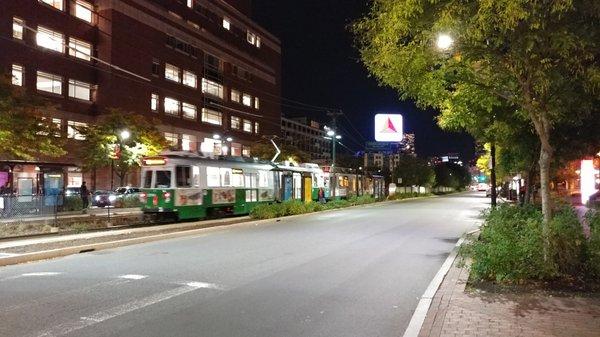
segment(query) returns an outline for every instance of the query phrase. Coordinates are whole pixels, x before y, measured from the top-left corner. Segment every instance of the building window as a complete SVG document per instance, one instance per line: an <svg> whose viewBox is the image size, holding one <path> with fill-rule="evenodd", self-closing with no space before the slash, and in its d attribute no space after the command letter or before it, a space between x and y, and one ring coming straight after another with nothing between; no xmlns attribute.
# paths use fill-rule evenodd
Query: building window
<svg viewBox="0 0 600 337"><path fill-rule="evenodd" d="M74 98L89 101L91 100L91 84L79 81L73 79L69 79L69 87L68 96Z"/></svg>
<svg viewBox="0 0 600 337"><path fill-rule="evenodd" d="M82 129L87 127L87 123L68 121L68 127L67 132L68 138L74 139L77 140L85 140L85 136L80 133Z"/></svg>
<svg viewBox="0 0 600 337"><path fill-rule="evenodd" d="M71 37L69 39L69 55L70 55L83 60L90 61L90 57L92 53L92 48L91 44Z"/></svg>
<svg viewBox="0 0 600 337"><path fill-rule="evenodd" d="M256 34L253 33L249 31L247 31L247 42L253 45L255 45L256 41Z"/></svg>
<svg viewBox="0 0 600 337"><path fill-rule="evenodd" d="M223 19L222 25L224 29L229 30L231 29L231 24L229 20L230 19L224 18Z"/></svg>
<svg viewBox="0 0 600 337"><path fill-rule="evenodd" d="M197 137L190 135L186 134L182 134L182 150L185 151L191 151L195 152L197 149Z"/></svg>
<svg viewBox="0 0 600 337"><path fill-rule="evenodd" d="M23 86L24 72L23 66L14 64L12 66L12 84L15 85L19 86Z"/></svg>
<svg viewBox="0 0 600 337"><path fill-rule="evenodd" d="M258 122L255 122L254 129L254 131L257 135L259 132L259 130L260 126Z"/></svg>
<svg viewBox="0 0 600 337"><path fill-rule="evenodd" d="M158 111L159 97L159 95L154 93L152 93L151 96L151 110L155 112Z"/></svg>
<svg viewBox="0 0 600 337"><path fill-rule="evenodd" d="M194 2L194 0L186 0L187 7L192 8L193 8Z"/></svg>
<svg viewBox="0 0 600 337"><path fill-rule="evenodd" d="M195 88L197 88L197 75L190 71L184 70L183 73L183 84L190 87Z"/></svg>
<svg viewBox="0 0 600 337"><path fill-rule="evenodd" d="M252 98L251 96L247 94L243 94L243 96L242 101L243 105L248 106L250 107L252 104Z"/></svg>
<svg viewBox="0 0 600 337"><path fill-rule="evenodd" d="M166 65L165 63L165 78L169 80L174 81L179 83L180 81L180 69L177 67L167 63Z"/></svg>
<svg viewBox="0 0 600 337"><path fill-rule="evenodd" d="M239 130L241 127L241 120L240 118L235 116L231 116L230 121L230 123L231 129L235 129Z"/></svg>
<svg viewBox="0 0 600 337"><path fill-rule="evenodd" d="M217 125L222 125L222 114L221 112L203 108L202 111L202 119L201 117L202 122Z"/></svg>
<svg viewBox="0 0 600 337"><path fill-rule="evenodd" d="M262 47L261 46L261 39L258 35L256 38L255 45L258 48Z"/></svg>
<svg viewBox="0 0 600 337"><path fill-rule="evenodd" d="M25 24L23 20L19 18L13 17L13 38L22 40L24 35L24 28Z"/></svg>
<svg viewBox="0 0 600 337"><path fill-rule="evenodd" d="M251 121L249 120L244 119L243 124L243 131L251 133L253 132L253 125Z"/></svg>
<svg viewBox="0 0 600 337"><path fill-rule="evenodd" d="M178 147L179 143L179 135L175 133L164 132L164 137L169 144L174 147Z"/></svg>
<svg viewBox="0 0 600 337"><path fill-rule="evenodd" d="M255 97L254 100L254 108L258 110L260 107L260 102L258 97Z"/></svg>
<svg viewBox="0 0 600 337"><path fill-rule="evenodd" d="M197 113L197 109L195 105L183 102L182 105L183 117L191 119L196 119Z"/></svg>
<svg viewBox="0 0 600 337"><path fill-rule="evenodd" d="M78 18L90 23L92 22L92 11L93 7L92 4L86 1L80 0L76 0L75 2L74 15Z"/></svg>
<svg viewBox="0 0 600 337"><path fill-rule="evenodd" d="M62 77L60 76L38 71L37 74L37 81L36 86L37 90L51 93L61 95L62 93Z"/></svg>
<svg viewBox="0 0 600 337"><path fill-rule="evenodd" d="M242 149L242 156L246 157L250 157L251 153L250 147L246 146L243 146Z"/></svg>
<svg viewBox="0 0 600 337"><path fill-rule="evenodd" d="M231 101L235 102L240 103L240 92L232 88L230 97Z"/></svg>
<svg viewBox="0 0 600 337"><path fill-rule="evenodd" d="M166 114L169 114L178 116L180 112L180 102L177 100L169 97L165 97L164 102L164 110Z"/></svg>
<svg viewBox="0 0 600 337"><path fill-rule="evenodd" d="M160 74L160 62L158 59L154 58L153 57L152 68L152 75L156 76L157 78Z"/></svg>
<svg viewBox="0 0 600 337"><path fill-rule="evenodd" d="M62 11L63 9L63 0L39 0L40 2L45 3L57 9Z"/></svg>
<svg viewBox="0 0 600 337"><path fill-rule="evenodd" d="M64 53L64 35L60 33L38 25L38 30L36 36L36 41L38 46L59 52Z"/></svg>
<svg viewBox="0 0 600 337"><path fill-rule="evenodd" d="M216 96L222 99L223 97L223 86L220 84L209 80L203 77L202 82L202 92L205 93L215 96Z"/></svg>

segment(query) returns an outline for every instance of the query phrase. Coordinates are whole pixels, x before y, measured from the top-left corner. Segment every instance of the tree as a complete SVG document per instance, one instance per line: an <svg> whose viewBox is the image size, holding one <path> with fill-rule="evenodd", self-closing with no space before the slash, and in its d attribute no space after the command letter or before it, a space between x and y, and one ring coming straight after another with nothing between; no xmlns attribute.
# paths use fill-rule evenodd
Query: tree
<svg viewBox="0 0 600 337"><path fill-rule="evenodd" d="M138 114L123 111L119 109L111 109L108 114L100 117L96 124L81 128L80 133L87 139L83 144L83 161L85 170L94 170L98 168L110 166L115 154L119 153L118 158L114 159L114 169L122 186L128 174L132 168L140 165L142 157L157 155L169 145L163 136L150 121ZM130 133L128 139L122 139L121 134L125 130Z"/></svg>
<svg viewBox="0 0 600 337"><path fill-rule="evenodd" d="M44 117L44 113L53 109L45 101L27 94L22 88L12 85L9 79L2 77L0 83L0 157L30 160L38 159L43 156L58 157L65 154L64 145L64 138L57 137L60 133L60 127L53 123L51 118Z"/></svg>
<svg viewBox="0 0 600 337"><path fill-rule="evenodd" d="M432 167L425 160L410 156L401 156L399 161L393 172L394 182L398 182L400 177L402 179L401 186L419 186L430 187L435 184L435 173Z"/></svg>
<svg viewBox="0 0 600 337"><path fill-rule="evenodd" d="M470 184L471 180L471 176L468 170L464 167L460 165L453 163L438 163L434 168L435 174L435 178L436 186L451 187L455 189L461 189Z"/></svg>
<svg viewBox="0 0 600 337"><path fill-rule="evenodd" d="M547 238L552 211L549 189L550 165L556 146L550 141L554 125L580 119L594 113L594 105L597 101L600 88L600 69L598 65L600 4L593 0L568 0L546 1L522 0L430 0L420 1L398 0L375 0L369 15L356 23L353 28L357 34L362 59L370 71L381 83L396 88L403 98L411 98L421 105L442 109L444 101L452 104L454 92L464 86L475 93L468 96L496 100L506 107L515 107L511 114L532 125L540 143L539 161L544 228L544 234ZM455 42L451 53L441 52L434 47L435 41L442 33L449 34Z"/></svg>

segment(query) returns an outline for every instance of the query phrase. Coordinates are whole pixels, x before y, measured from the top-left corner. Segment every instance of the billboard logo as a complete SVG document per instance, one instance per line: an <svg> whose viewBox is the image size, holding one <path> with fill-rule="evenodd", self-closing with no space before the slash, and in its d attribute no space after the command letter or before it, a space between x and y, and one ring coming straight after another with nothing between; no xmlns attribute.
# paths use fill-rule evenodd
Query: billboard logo
<svg viewBox="0 0 600 337"><path fill-rule="evenodd" d="M379 142L401 142L403 139L403 119L402 115L398 114L376 114L375 117L375 140Z"/></svg>

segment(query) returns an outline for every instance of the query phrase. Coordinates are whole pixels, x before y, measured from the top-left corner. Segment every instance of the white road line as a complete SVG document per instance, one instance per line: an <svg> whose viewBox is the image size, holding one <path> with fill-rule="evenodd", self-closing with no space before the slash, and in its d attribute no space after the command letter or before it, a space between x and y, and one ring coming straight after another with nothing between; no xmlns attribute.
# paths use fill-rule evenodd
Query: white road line
<svg viewBox="0 0 600 337"><path fill-rule="evenodd" d="M221 286L213 283L199 282L189 282L184 284L191 287L200 288L210 289L219 290L225 290L224 287Z"/></svg>
<svg viewBox="0 0 600 337"><path fill-rule="evenodd" d="M124 279L135 280L139 280L149 277L146 275L131 274L127 274L125 275L120 275L119 278Z"/></svg>
<svg viewBox="0 0 600 337"><path fill-rule="evenodd" d="M425 291L419 302L415 311L412 316L408 326L405 331L403 337L418 337L419 334L434 296L442 282L445 276L454 262L458 253L458 249L465 239L463 237L459 239L454 248L441 267Z"/></svg>
<svg viewBox="0 0 600 337"><path fill-rule="evenodd" d="M217 285L201 282L191 282L183 286L162 292L137 300L126 303L94 314L89 316L82 317L77 321L69 322L57 325L49 329L30 336L44 337L57 336L62 336L108 320L167 300L206 287L201 285Z"/></svg>
<svg viewBox="0 0 600 337"><path fill-rule="evenodd" d="M28 277L45 276L54 276L62 274L62 272L34 272L32 273L27 273L21 274L21 277Z"/></svg>

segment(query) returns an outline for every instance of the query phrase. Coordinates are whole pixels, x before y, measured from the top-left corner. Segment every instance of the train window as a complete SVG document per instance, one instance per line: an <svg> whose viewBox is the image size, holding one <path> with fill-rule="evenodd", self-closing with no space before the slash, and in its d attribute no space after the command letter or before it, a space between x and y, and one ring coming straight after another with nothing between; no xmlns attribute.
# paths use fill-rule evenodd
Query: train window
<svg viewBox="0 0 600 337"><path fill-rule="evenodd" d="M227 168L222 168L220 169L221 177L221 186L225 187L226 186L231 186L231 169Z"/></svg>
<svg viewBox="0 0 600 337"><path fill-rule="evenodd" d="M260 170L259 173L259 187L265 188L263 187L269 187L269 173L268 171Z"/></svg>
<svg viewBox="0 0 600 337"><path fill-rule="evenodd" d="M256 188L257 186L257 175L255 174L246 174L245 177L245 187L250 188Z"/></svg>
<svg viewBox="0 0 600 337"><path fill-rule="evenodd" d="M244 187L244 176L242 173L232 172L232 186L237 187Z"/></svg>
<svg viewBox="0 0 600 337"><path fill-rule="evenodd" d="M177 166L176 169L176 177L177 187L190 187L192 186L191 175L191 167L187 166Z"/></svg>
<svg viewBox="0 0 600 337"><path fill-rule="evenodd" d="M219 187L220 185L220 172L218 167L208 167L206 168L207 172L207 186L210 187Z"/></svg>
<svg viewBox="0 0 600 337"><path fill-rule="evenodd" d="M156 177L155 188L170 188L171 186L171 171L156 171Z"/></svg>
<svg viewBox="0 0 600 337"><path fill-rule="evenodd" d="M144 174L144 180L143 187L146 188L151 188L152 186L152 175L153 171L145 171Z"/></svg>

